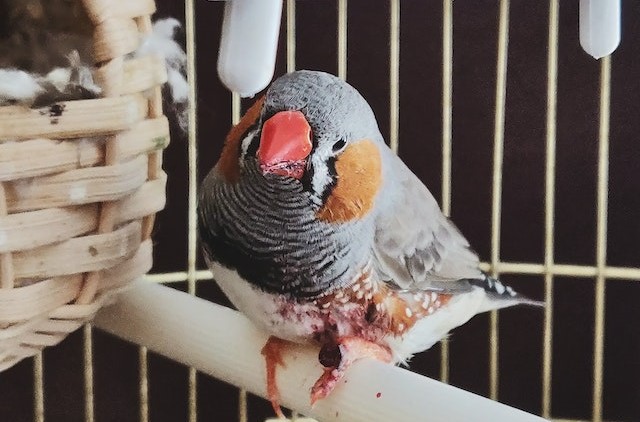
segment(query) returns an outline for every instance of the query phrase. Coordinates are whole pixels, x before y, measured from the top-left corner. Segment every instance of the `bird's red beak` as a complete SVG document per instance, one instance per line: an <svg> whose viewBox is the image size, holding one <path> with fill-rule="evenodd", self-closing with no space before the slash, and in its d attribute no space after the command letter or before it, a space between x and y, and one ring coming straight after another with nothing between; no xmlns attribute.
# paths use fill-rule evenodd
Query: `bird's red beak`
<svg viewBox="0 0 640 422"><path fill-rule="evenodd" d="M309 154L312 148L311 135L311 127L301 111L280 111L264 122L259 147L257 153L259 164L263 174L270 173L299 179L303 176Z"/></svg>

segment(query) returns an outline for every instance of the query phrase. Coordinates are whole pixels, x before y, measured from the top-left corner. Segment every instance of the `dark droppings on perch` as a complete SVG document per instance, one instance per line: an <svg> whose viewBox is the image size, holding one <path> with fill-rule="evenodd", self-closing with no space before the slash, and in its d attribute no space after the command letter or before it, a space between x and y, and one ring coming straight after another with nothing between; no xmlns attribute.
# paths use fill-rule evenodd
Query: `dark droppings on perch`
<svg viewBox="0 0 640 422"><path fill-rule="evenodd" d="M48 115L50 118L50 124L54 125L59 122L59 117L61 117L66 107L66 104L55 103L51 105L45 110L41 110L38 112L42 115Z"/></svg>
<svg viewBox="0 0 640 422"><path fill-rule="evenodd" d="M65 104L59 104L58 103L51 105L49 108L50 124L54 125L58 123L59 122L59 118L63 113L66 106Z"/></svg>
<svg viewBox="0 0 640 422"><path fill-rule="evenodd" d="M52 117L60 117L63 113L67 105L63 104L59 104L57 103L52 105L49 108L49 116Z"/></svg>

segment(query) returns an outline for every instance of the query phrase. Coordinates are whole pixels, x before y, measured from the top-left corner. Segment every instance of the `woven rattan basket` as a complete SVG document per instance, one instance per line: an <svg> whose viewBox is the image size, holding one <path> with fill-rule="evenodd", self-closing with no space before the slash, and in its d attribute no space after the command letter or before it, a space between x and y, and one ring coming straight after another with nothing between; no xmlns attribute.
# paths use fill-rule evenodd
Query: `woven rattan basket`
<svg viewBox="0 0 640 422"><path fill-rule="evenodd" d="M93 38L94 78L102 90L101 98L61 102L39 109L16 106L0 107L0 371L48 346L56 344L91 318L117 290L149 271L152 263L152 243L150 237L155 213L164 208L166 175L161 171L161 151L169 142L168 123L162 112L161 85L167 80L164 58L155 56L136 57L132 54L152 28L150 16L155 10L154 0L84 0L83 5L94 27Z"/></svg>

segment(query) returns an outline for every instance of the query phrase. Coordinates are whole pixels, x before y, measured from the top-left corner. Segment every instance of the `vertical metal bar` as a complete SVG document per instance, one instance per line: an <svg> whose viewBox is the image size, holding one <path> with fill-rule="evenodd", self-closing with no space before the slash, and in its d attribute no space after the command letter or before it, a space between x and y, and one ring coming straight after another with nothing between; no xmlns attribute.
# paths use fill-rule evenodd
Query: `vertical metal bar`
<svg viewBox="0 0 640 422"><path fill-rule="evenodd" d="M94 422L94 406L93 355L92 328L90 324L85 324L83 331L83 341L84 385L85 407L85 422Z"/></svg>
<svg viewBox="0 0 640 422"><path fill-rule="evenodd" d="M400 42L399 38L400 34L400 0L390 0L390 147L396 154L398 151L399 141L398 137L399 133L399 58Z"/></svg>
<svg viewBox="0 0 640 422"><path fill-rule="evenodd" d="M247 391L243 389L239 389L238 396L238 422L248 422L248 412ZM241 99L239 93L232 93L231 110L232 124L235 125L241 120ZM287 68L289 68L290 60L289 54L287 54ZM287 34L287 45L289 45L289 31ZM289 9L287 9L287 20L289 20ZM295 66L293 68L294 71Z"/></svg>
<svg viewBox="0 0 640 422"><path fill-rule="evenodd" d="M442 81L443 85L442 116L442 192L442 209L445 215L449 216L451 212L451 161L452 139L452 77L453 55L453 0L443 0L443 77Z"/></svg>
<svg viewBox="0 0 640 422"><path fill-rule="evenodd" d="M554 232L555 200L555 177L556 155L557 95L558 38L559 0L550 0L549 9L548 53L547 70L547 105L546 128L546 154L545 177L545 253L544 257L545 269L544 274L545 296L545 304L543 343L542 403L542 417L551 418L552 368L552 342L554 281L551 269L554 263Z"/></svg>
<svg viewBox="0 0 640 422"><path fill-rule="evenodd" d="M287 68L287 72L294 72L296 68L296 0L286 0L287 12L287 19L286 23L287 27L286 48L287 54L286 60ZM247 422L248 418L248 413L247 394L246 390L240 390L239 403L239 422ZM241 119L238 112L236 115L234 108L233 113L234 124ZM296 420L297 416L296 412L292 412L291 420Z"/></svg>
<svg viewBox="0 0 640 422"><path fill-rule="evenodd" d="M43 373L44 370L43 365L43 355L41 351L34 356L34 422L44 422L44 404Z"/></svg>
<svg viewBox="0 0 640 422"><path fill-rule="evenodd" d="M142 346L138 348L139 362L139 399L140 403L139 412L139 418L140 422L148 422L149 418L149 407L148 384L148 351L146 347Z"/></svg>
<svg viewBox="0 0 640 422"><path fill-rule="evenodd" d="M451 176L452 172L451 168L452 138L452 76L453 54L453 0L443 0L443 22L442 26L443 30L443 59L442 81L443 85L442 110L442 210L445 215L450 216L451 212ZM442 382L448 383L449 379L449 342L446 338L441 341L441 353L440 378Z"/></svg>
<svg viewBox="0 0 640 422"><path fill-rule="evenodd" d="M496 75L496 107L495 111L493 168L492 205L491 257L492 271L492 276L499 276L496 269L499 262L500 250L500 227L501 221L503 154L504 146L504 131L507 67L508 36L509 16L509 0L500 0L498 45ZM492 311L490 317L490 360L489 364L490 376L490 397L496 401L498 394L498 311Z"/></svg>
<svg viewBox="0 0 640 422"><path fill-rule="evenodd" d="M597 185L596 260L597 271L595 293L595 319L594 342L593 391L593 401L592 418L594 422L602 422L603 382L603 373L605 321L605 295L606 279L604 273L607 256L608 189L609 169L609 138L611 57L607 56L601 60L600 97L598 168Z"/></svg>
<svg viewBox="0 0 640 422"><path fill-rule="evenodd" d="M338 0L338 29L337 33L338 41L338 77L346 81L347 69L347 0Z"/></svg>
<svg viewBox="0 0 640 422"><path fill-rule="evenodd" d="M286 0L286 26L287 30L286 35L286 62L287 72L293 72L296 68L296 22L295 18L296 10L295 0Z"/></svg>
<svg viewBox="0 0 640 422"><path fill-rule="evenodd" d="M187 56L187 76L189 84L188 137L188 166L189 170L188 181L188 254L187 271L188 293L195 295L196 291L197 209L197 102L195 57L196 53L195 32L195 7L194 0L186 0L185 7L186 38ZM194 368L189 368L189 408L188 413L190 422L197 422L197 383L196 372Z"/></svg>
<svg viewBox="0 0 640 422"><path fill-rule="evenodd" d="M241 99L239 94L234 92L232 95L231 109L232 125L234 125L238 124L241 118Z"/></svg>
<svg viewBox="0 0 640 422"><path fill-rule="evenodd" d="M248 411L247 392L244 388L239 390L238 414L238 422L248 422Z"/></svg>
<svg viewBox="0 0 640 422"><path fill-rule="evenodd" d="M147 422L149 411L148 382L147 348L143 346L138 348L138 371L139 381L138 385L139 403L139 420L142 422ZM162 115L162 105L161 88L156 86L149 102L149 110L148 117L154 118ZM161 165L162 155L158 152L149 154L148 175L148 179L151 180L158 178L158 171ZM152 32L152 22L150 16L135 18L139 31L144 34L148 34ZM143 240L150 238L155 217L146 217L143 221ZM108 156L115 157L115 144L112 142L106 144L105 155L105 163L108 164L116 159ZM109 230L113 228L113 221L106 220L104 229ZM104 204L101 213L107 213ZM105 218L101 217L101 224ZM111 204L111 208L115 205Z"/></svg>
<svg viewBox="0 0 640 422"><path fill-rule="evenodd" d="M195 58L196 51L195 36L195 19L194 0L186 0L186 33L187 55L187 74L189 85L188 142L188 164L189 168L188 199L188 258L187 277L189 293L195 294L196 245L197 239L197 116L196 112L197 102Z"/></svg>

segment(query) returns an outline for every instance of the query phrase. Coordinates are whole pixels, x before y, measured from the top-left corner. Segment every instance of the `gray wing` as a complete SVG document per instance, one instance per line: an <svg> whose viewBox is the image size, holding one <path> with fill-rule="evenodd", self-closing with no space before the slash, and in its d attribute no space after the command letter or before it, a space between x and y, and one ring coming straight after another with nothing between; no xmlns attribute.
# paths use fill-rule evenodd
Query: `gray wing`
<svg viewBox="0 0 640 422"><path fill-rule="evenodd" d="M479 261L475 252L470 249L468 242L451 221L443 215L435 199L424 185L404 164L400 159L394 155L387 160L391 170L389 176L395 178L394 183L388 184L387 195L382 200L387 202L382 207L384 211L377 216L373 252L375 267L381 279L396 288L410 290L439 290L449 292L458 292L472 289L468 279L483 279L484 275L478 267Z"/></svg>

